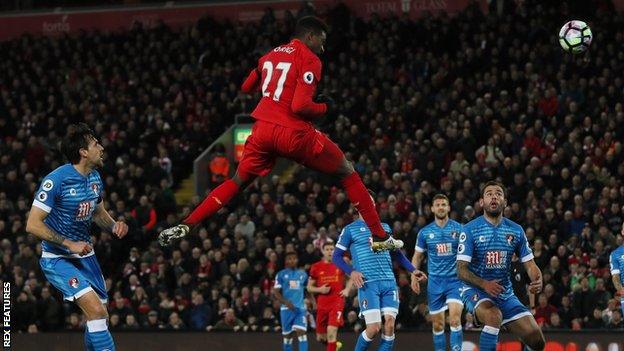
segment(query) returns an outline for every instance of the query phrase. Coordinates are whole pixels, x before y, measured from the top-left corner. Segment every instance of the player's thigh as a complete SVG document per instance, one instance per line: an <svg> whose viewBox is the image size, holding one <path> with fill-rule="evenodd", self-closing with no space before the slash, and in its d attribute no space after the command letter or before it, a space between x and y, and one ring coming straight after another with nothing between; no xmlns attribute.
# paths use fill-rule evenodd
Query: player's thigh
<svg viewBox="0 0 624 351"><path fill-rule="evenodd" d="M302 330L305 333L308 329L308 320L306 314L306 310L302 308L298 308L295 313L295 319L292 326L293 330L296 330L299 335Z"/></svg>
<svg viewBox="0 0 624 351"><path fill-rule="evenodd" d="M330 309L319 309L317 310L316 321L316 328L317 334L321 334L325 335L327 332L328 323L330 314Z"/></svg>
<svg viewBox="0 0 624 351"><path fill-rule="evenodd" d="M79 268L79 258L40 258L40 266L47 280L57 289L62 292L64 299L70 301L74 301L87 293L93 290L88 280L83 274Z"/></svg>
<svg viewBox="0 0 624 351"><path fill-rule="evenodd" d="M511 297L505 300L500 300L499 305L502 315L502 324L504 325L521 318L527 316L532 316L532 314L526 306L520 302L518 298L514 294Z"/></svg>
<svg viewBox="0 0 624 351"><path fill-rule="evenodd" d="M386 316L390 316L396 318L398 313L399 303L399 295L398 288L395 281L383 281L380 296L380 301L381 311L382 315Z"/></svg>
<svg viewBox="0 0 624 351"><path fill-rule="evenodd" d="M327 325L333 327L339 327L343 325L344 323L343 314L344 306L340 305L337 305L329 311L327 321Z"/></svg>
<svg viewBox="0 0 624 351"><path fill-rule="evenodd" d="M381 324L381 311L379 286L378 282L366 282L362 288L358 289L358 299L360 310L360 317L364 318L367 325L372 325L376 323Z"/></svg>
<svg viewBox="0 0 624 351"><path fill-rule="evenodd" d="M79 269L82 274L87 280L90 285L96 293L101 301L101 303L107 303L108 297L104 277L96 257L97 256L93 255L86 258L80 259L80 264Z"/></svg>
<svg viewBox="0 0 624 351"><path fill-rule="evenodd" d="M464 307L462 303L454 302L448 302L449 318L452 327L452 325L453 321L457 321L461 326L461 317Z"/></svg>
<svg viewBox="0 0 624 351"><path fill-rule="evenodd" d="M106 309L100 299L98 295L93 291L89 291L77 299L76 302L83 312L87 320L104 319L108 316Z"/></svg>
<svg viewBox="0 0 624 351"><path fill-rule="evenodd" d="M314 134L307 137L311 143L305 153L300 163L309 168L327 174L336 174L340 169L344 167L344 163L346 162L344 154L336 144L324 134L317 130L314 130Z"/></svg>
<svg viewBox="0 0 624 351"><path fill-rule="evenodd" d="M462 311L464 306L461 295L462 287L462 283L457 279L449 279L445 285L446 288L445 295L446 298L445 303L448 307L449 311L449 318L451 322L455 319L456 320L461 318Z"/></svg>
<svg viewBox="0 0 624 351"><path fill-rule="evenodd" d="M502 325L502 313L500 309L493 300L489 299L481 299L476 305L474 309L474 316L478 322L486 325L498 328Z"/></svg>
<svg viewBox="0 0 624 351"><path fill-rule="evenodd" d="M252 129L252 133L247 139L244 146L242 158L237 169L238 176L243 180L251 175L260 176L265 176L269 174L275 165L276 159L276 155L272 145L272 135L275 125L259 121L255 123Z"/></svg>
<svg viewBox="0 0 624 351"><path fill-rule="evenodd" d="M291 334L292 331L293 333L293 325L295 321L295 319L297 315L296 311L288 309L281 309L280 312L280 321L283 335L287 335Z"/></svg>
<svg viewBox="0 0 624 351"><path fill-rule="evenodd" d="M436 315L440 315L444 316L444 312L447 310L445 289L443 283L436 278L430 278L427 284L427 300L429 308L429 312L432 316L432 318Z"/></svg>

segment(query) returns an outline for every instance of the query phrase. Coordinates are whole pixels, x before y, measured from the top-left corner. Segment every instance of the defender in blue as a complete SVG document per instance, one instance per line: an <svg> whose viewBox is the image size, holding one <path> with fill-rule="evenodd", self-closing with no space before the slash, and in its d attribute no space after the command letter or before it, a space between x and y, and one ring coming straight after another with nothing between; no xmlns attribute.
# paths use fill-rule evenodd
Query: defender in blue
<svg viewBox="0 0 624 351"><path fill-rule="evenodd" d="M103 166L103 147L86 124L70 126L68 135L62 140L62 151L70 162L56 169L45 177L36 193L28 219L26 230L42 240L42 255L39 263L48 281L63 293L64 299L76 302L83 311L87 320L84 341L87 350L115 350L115 346L107 325L108 314L105 305L108 300L104 279L92 246L89 230L92 222L120 238L126 235L128 228L125 223L113 220L104 207L101 196L103 185L101 178L96 168Z"/></svg>
<svg viewBox="0 0 624 351"><path fill-rule="evenodd" d="M299 345L299 351L308 351L308 343L306 334L307 328L306 307L304 301L308 277L306 272L298 268L298 260L296 252L288 252L285 257L285 268L277 273L273 290L274 297L281 303L280 312L280 316L283 338L283 351L292 351L292 342L295 335L298 337Z"/></svg>
<svg viewBox="0 0 624 351"><path fill-rule="evenodd" d="M619 294L622 312L624 316L624 277L621 272L624 268L624 244L611 252L610 257L610 271L612 276L612 280L617 293Z"/></svg>
<svg viewBox="0 0 624 351"><path fill-rule="evenodd" d="M366 328L359 337L355 349L357 351L363 351L367 350L373 339L381 330L381 318L383 314L385 322L378 350L387 351L392 349L395 337L394 332L394 327L399 305L399 295L396 280L394 275L392 260L396 261L404 268L411 272L417 285L421 281L426 279L425 274L415 269L411 263L400 250L373 252L373 240L371 231L362 219L358 218L344 228L338 240L332 259L335 265L347 274L358 289L358 297L360 308L360 316L365 318ZM351 254L353 266L347 264L344 260L344 253L348 250ZM381 223L386 232L391 233L391 228L385 223Z"/></svg>
<svg viewBox="0 0 624 351"><path fill-rule="evenodd" d="M434 351L446 351L445 320L445 311L449 309L450 339L451 351L461 351L463 339L461 321L461 316L463 309L463 304L460 293L463 283L457 278L456 267L456 260L459 237L462 230L461 224L449 218L450 208L449 198L442 194L438 194L433 197L432 204L432 210L436 219L419 231L412 263L418 270L426 252L428 258L427 263L428 272L427 297L433 328Z"/></svg>
<svg viewBox="0 0 624 351"><path fill-rule="evenodd" d="M513 292L510 276L510 267L513 254L517 255L523 263L530 279L529 289L530 293L539 293L542 288L542 273L534 262L533 255L521 226L502 216L506 203L506 191L503 185L494 181L486 182L481 192L480 206L484 209L484 214L465 225L459 241L457 259L457 273L459 278L465 282L461 295L465 306L478 322L484 324L479 343L479 350L484 351L495 351L500 327L505 325L508 330L516 335L533 350L544 350L545 342L542 332L528 308L522 304Z"/></svg>

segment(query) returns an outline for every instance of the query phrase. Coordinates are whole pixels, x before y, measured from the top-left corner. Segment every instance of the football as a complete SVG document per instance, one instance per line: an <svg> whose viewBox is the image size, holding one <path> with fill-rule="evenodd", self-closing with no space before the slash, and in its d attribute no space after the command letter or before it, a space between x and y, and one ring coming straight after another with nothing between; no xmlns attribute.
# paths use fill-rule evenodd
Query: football
<svg viewBox="0 0 624 351"><path fill-rule="evenodd" d="M562 48L567 52L574 54L582 53L588 49L592 41L592 33L589 26L585 22L578 20L574 20L568 22L561 27L559 34L559 42Z"/></svg>

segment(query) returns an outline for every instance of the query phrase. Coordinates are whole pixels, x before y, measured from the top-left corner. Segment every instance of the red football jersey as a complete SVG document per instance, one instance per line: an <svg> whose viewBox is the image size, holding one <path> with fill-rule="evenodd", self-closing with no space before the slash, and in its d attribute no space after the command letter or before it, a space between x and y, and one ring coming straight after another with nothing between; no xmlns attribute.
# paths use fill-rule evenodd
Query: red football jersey
<svg viewBox="0 0 624 351"><path fill-rule="evenodd" d="M319 58L304 43L297 39L293 39L290 43L276 47L259 59L257 68L249 74L242 86L242 91L248 93L259 89L262 93L262 98L251 115L256 119L278 124L287 127L299 129L309 128L311 124L310 120L325 114L327 107L325 103L316 103L312 100L321 75L322 64Z"/></svg>
<svg viewBox="0 0 624 351"><path fill-rule="evenodd" d="M339 295L340 291L344 289L344 274L336 265L331 262L327 263L322 260L313 264L310 269L310 277L315 280L315 286L319 287L326 284L331 288L328 294L316 294L317 303L319 307L324 306L329 306L338 303L344 303L344 298Z"/></svg>

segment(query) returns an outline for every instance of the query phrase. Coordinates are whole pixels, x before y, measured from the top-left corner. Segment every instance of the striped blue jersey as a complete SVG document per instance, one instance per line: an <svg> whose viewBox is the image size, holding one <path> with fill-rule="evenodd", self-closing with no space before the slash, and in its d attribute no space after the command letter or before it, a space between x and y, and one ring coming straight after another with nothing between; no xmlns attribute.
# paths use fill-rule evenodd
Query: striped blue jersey
<svg viewBox="0 0 624 351"><path fill-rule="evenodd" d="M624 244L611 252L610 257L610 271L612 275L620 274L620 281L624 286L624 275L621 270L624 270Z"/></svg>
<svg viewBox="0 0 624 351"><path fill-rule="evenodd" d="M444 227L439 227L435 221L422 228L418 234L415 249L418 252L427 252L428 258L428 272L430 276L445 277L456 277L456 259L459 236L462 230L462 225L454 220L449 219Z"/></svg>
<svg viewBox="0 0 624 351"><path fill-rule="evenodd" d="M304 299L304 295L307 284L308 276L303 270L286 268L277 273L274 286L275 288L280 289L284 298L292 303L296 308L305 309ZM282 305L280 309L287 309L286 305Z"/></svg>
<svg viewBox="0 0 624 351"><path fill-rule="evenodd" d="M520 225L504 217L499 225L495 226L486 220L483 215L464 225L464 230L460 235L457 260L470 262L469 269L480 278L490 281L500 279L499 283L503 286L504 290L498 297L502 299L507 299L513 295L513 291L510 276L510 268L513 254L516 253L522 262L533 260L533 254L530 248L523 229Z"/></svg>
<svg viewBox="0 0 624 351"><path fill-rule="evenodd" d="M63 237L73 241L80 241L91 242L90 233L90 228L92 220L92 215L97 205L101 200L103 184L99 174L95 169L86 176L82 176L71 164L66 164L57 168L45 177L36 193L33 205L48 213L44 223ZM63 256L72 255L68 249L43 240L42 245L43 252Z"/></svg>
<svg viewBox="0 0 624 351"><path fill-rule="evenodd" d="M372 233L363 220L359 219L344 227L335 246L345 251L349 250L352 257L354 269L362 274L366 282L384 280L390 280L394 281L395 279L391 257L389 251L373 252L372 247ZM391 232L389 225L382 222L382 226L387 232Z"/></svg>

